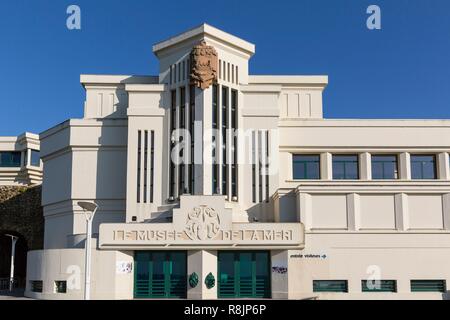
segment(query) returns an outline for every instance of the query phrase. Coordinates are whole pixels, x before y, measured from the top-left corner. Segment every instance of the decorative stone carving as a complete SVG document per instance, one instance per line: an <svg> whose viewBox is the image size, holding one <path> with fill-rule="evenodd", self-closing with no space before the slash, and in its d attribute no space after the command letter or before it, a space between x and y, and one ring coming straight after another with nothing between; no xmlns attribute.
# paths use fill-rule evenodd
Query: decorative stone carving
<svg viewBox="0 0 450 320"><path fill-rule="evenodd" d="M217 81L218 57L217 51L212 46L208 46L204 40L198 45L194 46L191 52L191 56L190 60L191 62L190 79L190 83L202 89L206 89L210 87L213 83Z"/></svg>
<svg viewBox="0 0 450 320"><path fill-rule="evenodd" d="M210 272L206 277L205 280L205 284L208 289L210 289L214 287L215 285L215 279L214 275Z"/></svg>
<svg viewBox="0 0 450 320"><path fill-rule="evenodd" d="M220 221L219 216L216 211L212 208L205 205L200 205L202 206L196 207L189 212L187 216L186 227L185 231L188 237L193 240L209 240L214 239L217 235L219 231L220 227Z"/></svg>
<svg viewBox="0 0 450 320"><path fill-rule="evenodd" d="M195 288L198 284L199 280L197 273L194 272L190 275L189 280L189 284L191 288Z"/></svg>

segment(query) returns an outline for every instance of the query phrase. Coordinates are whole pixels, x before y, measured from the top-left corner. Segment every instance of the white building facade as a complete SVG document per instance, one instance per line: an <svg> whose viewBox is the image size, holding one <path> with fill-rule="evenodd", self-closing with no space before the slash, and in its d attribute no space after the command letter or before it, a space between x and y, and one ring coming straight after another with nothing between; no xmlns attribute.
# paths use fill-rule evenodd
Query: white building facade
<svg viewBox="0 0 450 320"><path fill-rule="evenodd" d="M87 92L83 119L71 119L42 133L40 137L44 173L42 201L45 219L44 250L29 252L26 296L45 299L82 299L84 290L84 242L86 238L86 221L78 201L94 201L99 207L94 220L91 296L96 299L169 298L207 299L234 298L317 299L445 299L450 278L450 120L323 120L322 94L328 82L327 76L253 76L248 74L248 63L255 51L255 45L205 24L155 45L153 50L161 65L158 76L126 76L82 75L81 82Z"/></svg>
<svg viewBox="0 0 450 320"><path fill-rule="evenodd" d="M40 160L40 144L38 135L26 132L18 136L0 136L0 186L26 186L39 185L42 181L42 164Z"/></svg>

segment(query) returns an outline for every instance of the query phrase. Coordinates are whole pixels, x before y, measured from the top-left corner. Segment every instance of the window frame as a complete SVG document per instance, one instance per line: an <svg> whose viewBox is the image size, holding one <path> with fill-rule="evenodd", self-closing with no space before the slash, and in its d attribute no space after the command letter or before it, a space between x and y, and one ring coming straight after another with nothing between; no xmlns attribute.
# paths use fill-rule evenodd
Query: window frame
<svg viewBox="0 0 450 320"><path fill-rule="evenodd" d="M399 156L396 154L371 154L371 174L372 180L398 180L399 178ZM395 157L395 167L394 176L392 179L391 177L387 178L385 176L385 166L383 166L387 163L393 163L389 161L374 161L374 157ZM375 178L374 175L374 166L373 168L374 163L381 163L383 164L382 169L383 173L383 177L381 178Z"/></svg>
<svg viewBox="0 0 450 320"><path fill-rule="evenodd" d="M361 280L361 291L364 293L397 293L398 288L397 287L397 281L395 280L378 280L381 282L380 286L382 287L379 289L371 289L367 288L367 282L371 280ZM390 282L393 284L393 290L388 290L385 288L383 288L383 283Z"/></svg>
<svg viewBox="0 0 450 320"><path fill-rule="evenodd" d="M345 180L360 180L360 163L359 154L352 153L346 154L341 154L332 154L332 180L336 180L340 181ZM355 157L356 159L356 178L347 178L346 170L347 168L346 164L349 163L353 163L355 162L344 161L340 161L334 160L339 157ZM344 178L337 178L335 175L335 163L338 164L344 164L343 171Z"/></svg>
<svg viewBox="0 0 450 320"><path fill-rule="evenodd" d="M411 292L415 293L416 292L425 293L423 292L434 293L443 293L447 292L447 281L443 279L411 279L410 282L410 288ZM413 283L416 282L422 282L422 284L427 282L429 283L436 282L442 282L443 286L442 290L429 290L431 289L425 290L422 289L422 290L415 288L413 288Z"/></svg>
<svg viewBox="0 0 450 320"><path fill-rule="evenodd" d="M313 280L313 292L316 293L347 293L349 292L348 281L349 280ZM320 284L318 283L325 283L337 285L338 283L345 284L344 289L343 291L324 288L318 288L317 289L316 284Z"/></svg>
<svg viewBox="0 0 450 320"><path fill-rule="evenodd" d="M411 180L434 180L438 179L437 156L436 154L410 154L410 164L411 176ZM427 176L425 179L423 175L424 171L424 162L422 161L413 161L414 156L415 157L428 157L432 157L433 161L433 178L428 178ZM420 178L414 177L413 170L413 164L416 163L421 163L421 176Z"/></svg>
<svg viewBox="0 0 450 320"><path fill-rule="evenodd" d="M321 178L321 158L320 154L292 154L292 176L293 180L320 180ZM317 178L309 178L308 175L307 164L309 163L313 163L318 165L317 172ZM298 165L299 163L303 165L304 173L304 177L296 177L295 174L295 166L296 162ZM296 161L295 157L317 157L317 161Z"/></svg>

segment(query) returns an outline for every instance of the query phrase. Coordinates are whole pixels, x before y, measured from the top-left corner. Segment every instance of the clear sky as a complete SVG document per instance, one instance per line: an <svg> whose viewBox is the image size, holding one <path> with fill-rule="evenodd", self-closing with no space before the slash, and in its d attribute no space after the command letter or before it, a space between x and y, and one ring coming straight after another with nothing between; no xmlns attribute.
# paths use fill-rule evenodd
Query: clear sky
<svg viewBox="0 0 450 320"><path fill-rule="evenodd" d="M83 110L84 91L79 83L79 75L84 73L154 75L158 71L157 60L151 50L152 44L205 22L256 44L256 53L250 62L250 74L270 74L329 75L329 84L324 95L324 115L329 118L450 118L450 0L444 0L250 0L166 1L120 0L2 0L0 6L0 135L15 135L28 131L39 133L69 118L81 118ZM71 3L81 7L81 30L68 30L66 26L66 9ZM370 30L366 28L367 6L375 4L381 7L381 30Z"/></svg>

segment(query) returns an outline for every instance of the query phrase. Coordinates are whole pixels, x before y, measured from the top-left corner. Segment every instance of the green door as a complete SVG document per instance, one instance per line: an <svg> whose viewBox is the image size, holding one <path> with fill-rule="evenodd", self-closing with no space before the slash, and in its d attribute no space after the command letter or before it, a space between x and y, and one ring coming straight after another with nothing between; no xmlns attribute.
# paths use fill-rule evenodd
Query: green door
<svg viewBox="0 0 450 320"><path fill-rule="evenodd" d="M171 251L167 252L161 251L138 251L135 255L135 285L134 294L135 298L186 298L187 285L186 272L187 272L186 253Z"/></svg>
<svg viewBox="0 0 450 320"><path fill-rule="evenodd" d="M270 298L271 293L270 284L270 263L269 252L264 251L246 252L220 252L218 259L219 289L219 298Z"/></svg>

